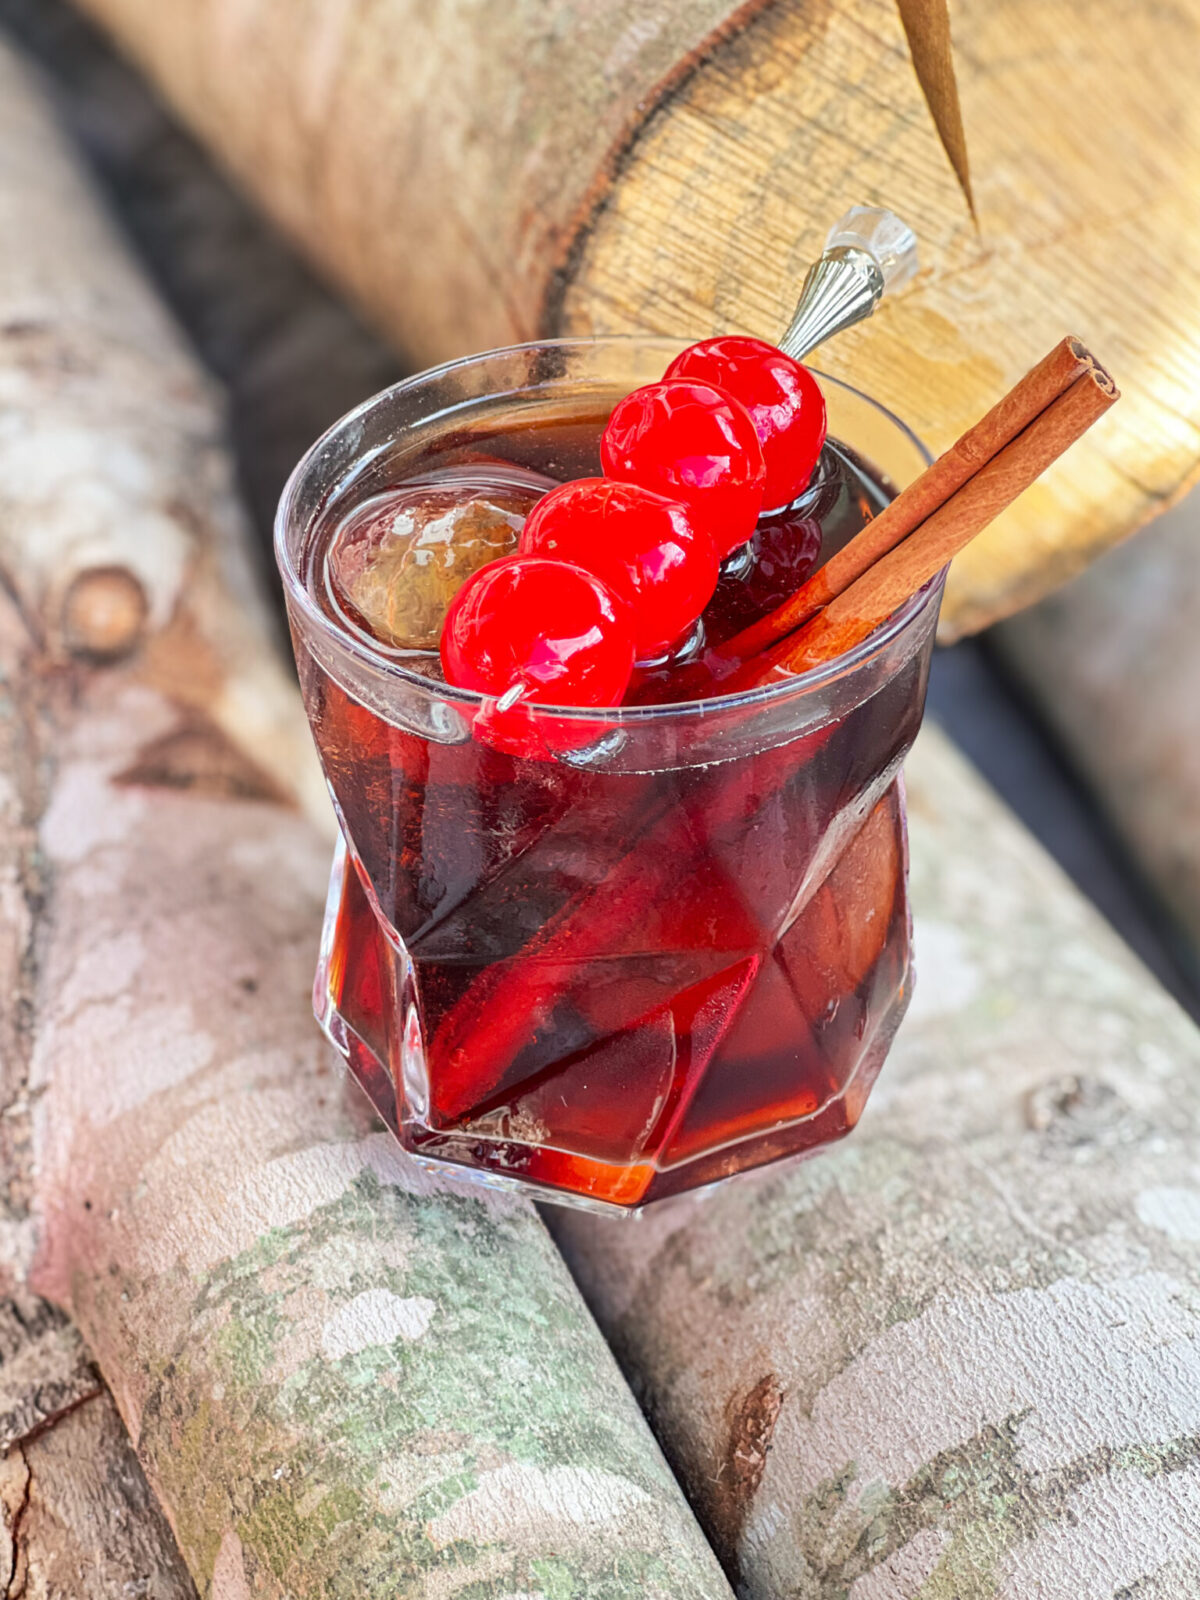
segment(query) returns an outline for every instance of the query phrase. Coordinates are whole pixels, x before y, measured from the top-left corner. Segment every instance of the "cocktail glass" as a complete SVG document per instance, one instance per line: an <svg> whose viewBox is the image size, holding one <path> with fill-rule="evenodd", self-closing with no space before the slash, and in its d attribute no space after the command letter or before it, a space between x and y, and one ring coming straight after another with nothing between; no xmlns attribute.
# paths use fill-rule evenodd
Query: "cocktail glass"
<svg viewBox="0 0 1200 1600"><path fill-rule="evenodd" d="M275 537L304 699L340 824L313 999L318 1020L392 1131L419 1162L482 1182L594 1208L625 1210L828 1144L854 1126L909 1000L912 976L902 764L920 723L942 580L929 585L859 648L819 669L739 696L598 710L527 706L520 741L495 737L495 702L436 680L427 661L381 645L324 601L320 563L330 529L371 495L432 470L504 460L563 479L596 472L598 439L611 406L634 386L657 379L681 344L641 338L546 342L487 353L423 373L380 394L339 421L300 462L282 498ZM879 405L841 382L822 377L832 439L848 447L878 501L928 462L915 436Z"/></svg>

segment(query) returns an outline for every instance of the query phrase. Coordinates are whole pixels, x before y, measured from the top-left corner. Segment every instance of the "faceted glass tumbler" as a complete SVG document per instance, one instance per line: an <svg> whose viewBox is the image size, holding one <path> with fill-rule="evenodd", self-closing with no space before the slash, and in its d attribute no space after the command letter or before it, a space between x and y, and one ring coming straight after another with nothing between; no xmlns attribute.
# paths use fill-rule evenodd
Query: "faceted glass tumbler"
<svg viewBox="0 0 1200 1600"><path fill-rule="evenodd" d="M912 983L902 762L920 724L941 587L937 579L856 650L826 666L756 691L687 704L587 710L527 706L528 734L515 754L485 735L490 703L417 672L411 660L338 623L314 597L310 560L321 529L388 485L436 467L506 455L513 440L547 440L543 460L553 475L573 476L618 398L658 376L682 345L654 338L551 342L491 352L424 373L380 394L337 423L300 462L282 498L275 535L302 691L341 827L313 996L319 1022L398 1139L420 1162L476 1180L590 1207L623 1211L827 1144L853 1127L905 1010ZM831 435L899 486L928 461L913 435L878 405L843 384L822 377Z"/></svg>

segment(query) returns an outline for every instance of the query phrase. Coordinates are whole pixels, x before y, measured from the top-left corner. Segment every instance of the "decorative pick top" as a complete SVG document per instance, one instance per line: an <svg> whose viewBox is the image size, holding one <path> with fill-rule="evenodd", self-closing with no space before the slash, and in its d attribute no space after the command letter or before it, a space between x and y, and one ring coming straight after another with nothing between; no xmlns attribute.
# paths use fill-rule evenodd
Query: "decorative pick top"
<svg viewBox="0 0 1200 1600"><path fill-rule="evenodd" d="M911 280L918 268L916 237L912 229L888 209L855 205L836 223L827 236L824 253L807 274L791 323L779 343L781 349L799 361L826 339L873 314L886 290L901 288Z"/></svg>

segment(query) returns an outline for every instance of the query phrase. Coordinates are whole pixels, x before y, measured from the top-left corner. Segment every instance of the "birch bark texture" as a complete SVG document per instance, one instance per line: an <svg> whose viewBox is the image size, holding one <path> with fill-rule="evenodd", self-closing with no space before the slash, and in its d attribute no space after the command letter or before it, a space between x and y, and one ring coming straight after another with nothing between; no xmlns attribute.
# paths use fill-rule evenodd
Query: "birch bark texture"
<svg viewBox="0 0 1200 1600"><path fill-rule="evenodd" d="M996 631L1003 658L1045 717L1178 925L1191 951L1184 957L1193 974L1200 974L1200 651L1200 497L1194 495L1166 515L1129 549L1118 551L1042 605Z"/></svg>
<svg viewBox="0 0 1200 1600"><path fill-rule="evenodd" d="M657 331L692 337L725 330L775 337L787 323L801 276L831 223L852 202L886 203L909 216L921 237L925 271L873 321L831 343L818 362L890 405L935 449L945 448L1067 330L1080 334L1110 363L1124 393L1123 405L958 560L946 593L944 637L959 636L1038 598L1151 515L1195 474L1200 455L1200 297L1196 277L1200 105L1180 65L1200 49L1200 0L1145 9L1120 0L959 0L951 17L979 225L975 228L912 69L895 0L654 0L451 0L431 8L415 0L272 0L82 0L281 225L388 330L416 363L547 333Z"/></svg>
<svg viewBox="0 0 1200 1600"><path fill-rule="evenodd" d="M35 928L44 879L33 827L41 778L19 689L25 681L28 628L13 598L19 587L0 555L0 990L0 1594L37 1600L126 1600L135 1593L153 1600L194 1600L195 1592L171 1534L138 1465L114 1405L79 1335L64 1315L23 1288L33 1247L31 1107L28 1077ZM6 473L13 460L13 434L22 432L23 360L36 348L44 374L57 364L41 329L10 294L16 241L9 234L0 263L0 433ZM29 161L41 139L50 162L46 183L55 179L56 144L42 120L27 118L27 103L8 54L0 54L0 217L5 228L16 219L9 203L17 190L25 190L31 208L19 219L28 226L38 194L28 189ZM0 511L0 541L6 550L11 527L6 508ZM36 445L22 465L36 476Z"/></svg>
<svg viewBox="0 0 1200 1600"><path fill-rule="evenodd" d="M529 1594L729 1600L728 1586L533 1208L423 1181L336 1073L310 1019L309 994L330 841L307 731L253 582L243 521L231 491L218 402L116 240L13 60L0 58L0 212L9 244L0 267L5 500L0 510L0 643L17 775L18 869L6 883L3 929L21 984L20 1062L32 1160L26 1212L8 1220L35 1287L74 1314L112 1391L202 1597L222 1600ZM65 597L98 571L142 595L138 623L113 641L65 625Z"/></svg>
<svg viewBox="0 0 1200 1600"><path fill-rule="evenodd" d="M1191 1600L1200 1580L1200 1035L934 729L924 729L908 766L918 977L913 1006L859 1128L847 1143L809 1163L651 1212L635 1229L562 1214L554 1231L737 1587L750 1600Z"/></svg>

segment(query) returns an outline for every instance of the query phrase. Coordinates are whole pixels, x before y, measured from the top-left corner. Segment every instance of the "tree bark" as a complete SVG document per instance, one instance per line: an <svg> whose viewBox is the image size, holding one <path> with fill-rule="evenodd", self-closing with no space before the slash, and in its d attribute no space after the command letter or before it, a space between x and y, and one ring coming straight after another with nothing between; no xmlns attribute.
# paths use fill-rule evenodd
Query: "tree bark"
<svg viewBox="0 0 1200 1600"><path fill-rule="evenodd" d="M133 68L119 59L98 29L66 0L0 0L0 27L43 72L60 124L76 145L161 295L223 391L239 489L257 527L269 529L284 481L308 444L354 405L403 376L397 357L312 272L264 217L236 192ZM261 551L263 567L271 561L268 536Z"/></svg>
<svg viewBox="0 0 1200 1600"><path fill-rule="evenodd" d="M0 1586L5 1600L128 1600L132 1594L151 1600L195 1600L195 1592L163 1516L148 1487L112 1401L76 1330L61 1312L20 1290L0 1301Z"/></svg>
<svg viewBox="0 0 1200 1600"><path fill-rule="evenodd" d="M0 526L0 641L14 779L5 794L3 956L20 985L6 1092L31 1157L10 1200L9 1233L37 1288L73 1312L105 1375L201 1593L216 1599L481 1595L728 1597L728 1588L533 1208L432 1183L411 1167L332 1068L307 1004L329 848L329 823L298 701L275 651L249 566L214 397L123 253L10 57L0 60L0 214L7 242L0 279L0 376L6 407ZM1 1491L17 1517L56 1518L62 1494L31 1495L16 1461ZM82 1434L46 1435L66 1473Z"/></svg>
<svg viewBox="0 0 1200 1600"><path fill-rule="evenodd" d="M1083 8L1066 0L963 0L952 18L980 229L974 228L912 70L894 0L824 0L819 4L595 0L460 0L431 9L413 0L248 6L236 0L83 0L290 234L420 361L548 332L659 330L689 336L727 328L771 337L785 326L803 269L833 219L854 200L883 201L910 215L921 235L926 271L877 318L821 350L820 364L882 399L935 448L945 447L1067 329L1093 341L1124 389L1123 405L956 562L944 608L944 637L970 631L1039 597L1159 509L1197 471L1200 389L1188 378L1200 355L1193 175L1200 138L1200 106L1181 63L1195 58L1200 41L1197 0L1147 10L1111 0Z"/></svg>
<svg viewBox="0 0 1200 1600"><path fill-rule="evenodd" d="M41 775L31 744L15 642L23 630L11 598L0 593L0 1105L0 1388L0 1594L51 1600L126 1600L134 1593L156 1600L190 1600L195 1594L169 1530L138 1466L108 1392L76 1331L60 1313L19 1286L28 1269L35 1241L30 1211L33 1184L28 1063L33 1041L32 982L37 910L46 885L31 819ZM0 403L4 418L5 481L1 490L0 543L7 552L14 530L8 466L34 476L38 451L19 401L25 357L40 334L32 306L17 293L13 236L0 259ZM26 183L30 131L21 116L21 93L8 57L0 55L0 129L4 166L0 176L0 214L5 225L28 227L33 218L13 208L15 183ZM15 588L7 560L0 556L0 583ZM31 449L24 459L13 450L14 436ZM45 174L48 197L55 175L53 163ZM46 571L34 567L35 584Z"/></svg>
<svg viewBox="0 0 1200 1600"><path fill-rule="evenodd" d="M1195 496L1167 515L1131 549L1116 553L1058 595L998 631L997 642L1005 660L1054 729L1055 734L1177 922L1190 948L1182 958L1193 974L1200 972L1200 627L1200 501Z"/></svg>
<svg viewBox="0 0 1200 1600"><path fill-rule="evenodd" d="M651 1213L637 1230L563 1214L554 1230L731 1575L746 1600L1129 1600L1192 1600L1200 1583L1200 1036L933 729L924 730L908 767L919 980L912 1009L860 1127L848 1143L812 1162Z"/></svg>

